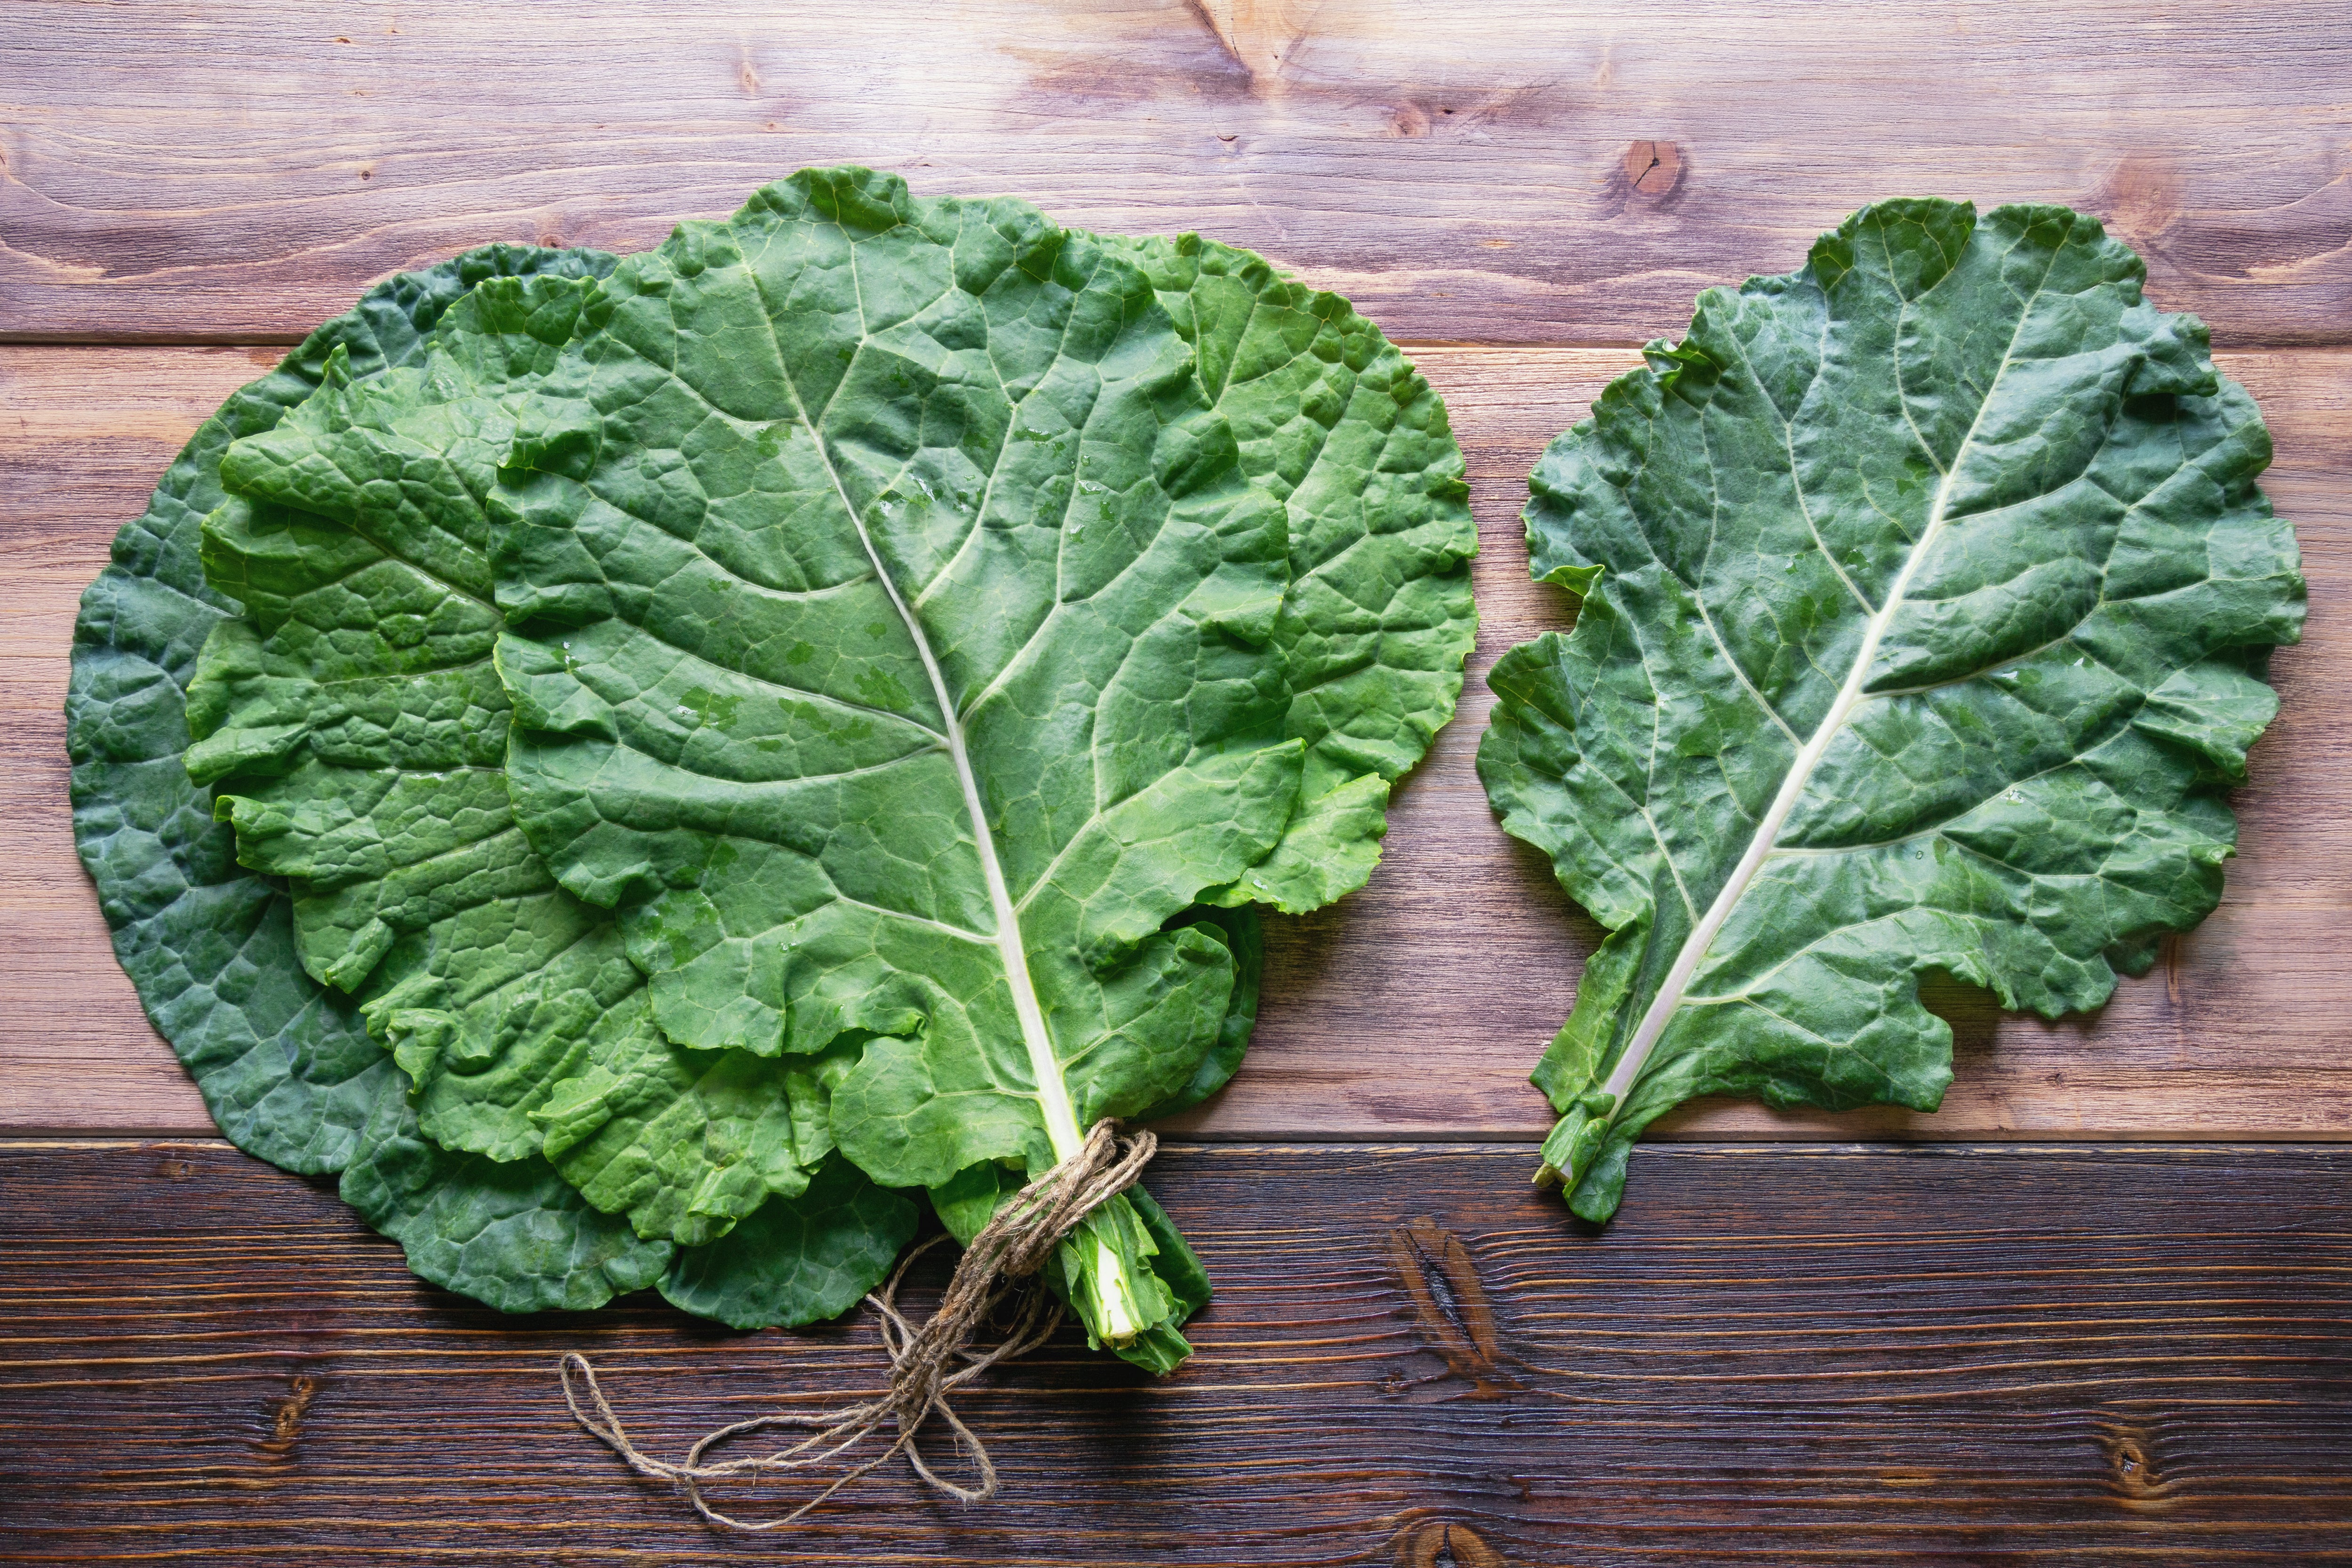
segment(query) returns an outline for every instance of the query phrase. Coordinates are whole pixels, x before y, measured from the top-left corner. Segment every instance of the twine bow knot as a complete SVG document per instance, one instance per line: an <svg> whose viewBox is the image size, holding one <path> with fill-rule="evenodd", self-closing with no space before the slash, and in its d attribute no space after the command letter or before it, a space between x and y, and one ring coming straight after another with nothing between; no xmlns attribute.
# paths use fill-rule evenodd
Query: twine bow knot
<svg viewBox="0 0 2352 1568"><path fill-rule="evenodd" d="M929 1487L964 1501L982 1501L999 1491L999 1475L984 1446L953 1410L946 1395L998 1363L1016 1358L1044 1344L1062 1321L1063 1308L1034 1278L1059 1242L1092 1210L1134 1184L1156 1151L1156 1137L1147 1130L1125 1136L1107 1119L1094 1125L1079 1152L1034 1180L1003 1205L968 1246L936 1310L919 1326L897 1309L897 1295L910 1264L945 1237L935 1237L911 1250L866 1304L876 1310L892 1368L887 1390L874 1398L825 1412L769 1414L718 1428L695 1442L682 1465L653 1458L631 1442L586 1357L569 1352L559 1363L565 1397L575 1421L608 1446L639 1474L682 1483L696 1511L710 1522L739 1531L761 1531L788 1527L844 1488L905 1451L912 1468ZM887 1422L896 1426L896 1437L883 1453L856 1465L788 1515L761 1522L738 1520L712 1508L700 1489L708 1481L773 1471L802 1471L838 1458ZM934 1472L915 1438L934 1414L945 1421L979 1476L978 1487L966 1488ZM809 1430L809 1436L775 1453L706 1463L710 1449L750 1433L775 1427ZM971 1342L1010 1296L1023 1296L1011 1331L992 1347L974 1352Z"/></svg>

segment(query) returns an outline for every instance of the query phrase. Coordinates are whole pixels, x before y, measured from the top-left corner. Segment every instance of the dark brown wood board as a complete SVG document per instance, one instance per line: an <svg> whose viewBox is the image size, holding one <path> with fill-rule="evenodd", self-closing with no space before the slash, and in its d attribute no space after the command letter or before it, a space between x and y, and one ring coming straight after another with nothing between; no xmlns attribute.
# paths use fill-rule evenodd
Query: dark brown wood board
<svg viewBox="0 0 2352 1568"><path fill-rule="evenodd" d="M1192 1146L1162 1153L1149 1181L1221 1280L1190 1366L1163 1383L1087 1352L1073 1332L961 1401L1010 1479L1003 1501L970 1508L923 1496L896 1469L784 1537L719 1536L571 1425L555 1384L558 1353L589 1352L635 1440L666 1456L708 1427L789 1401L815 1409L878 1381L871 1327L732 1334L639 1295L596 1314L509 1320L423 1286L332 1197L215 1143L0 1145L0 1192L44 1198L0 1205L0 1561L581 1564L741 1561L1098 1564L1436 1564L1659 1568L1664 1563L2312 1563L2352 1560L2352 1170L2333 1152L2291 1147L1648 1147L1636 1155L1633 1202L1603 1237L1526 1185L1525 1146ZM726 1494L756 1518L768 1492Z"/></svg>

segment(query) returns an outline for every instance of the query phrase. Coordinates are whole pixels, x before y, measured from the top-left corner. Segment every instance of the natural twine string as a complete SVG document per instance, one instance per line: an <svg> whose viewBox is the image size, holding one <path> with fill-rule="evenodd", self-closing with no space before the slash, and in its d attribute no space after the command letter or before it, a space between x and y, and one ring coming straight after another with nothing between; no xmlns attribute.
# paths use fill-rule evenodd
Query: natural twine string
<svg viewBox="0 0 2352 1568"><path fill-rule="evenodd" d="M1079 1152L1030 1183L1001 1207L968 1247L936 1311L918 1327L896 1309L897 1293L910 1264L944 1236L910 1250L880 1290L864 1299L877 1313L884 1344L893 1363L888 1390L875 1398L825 1412L792 1412L761 1416L719 1428L695 1442L682 1465L655 1459L632 1444L584 1356L567 1352L560 1363L565 1397L576 1422L616 1451L638 1474L683 1483L694 1508L708 1521L743 1531L762 1531L788 1527L846 1486L905 1451L915 1472L932 1488L965 1501L984 1500L999 1490L998 1474L983 1445L950 1406L946 1394L1000 1362L1019 1357L1046 1342L1061 1321L1063 1309L1034 1278L1057 1245L1089 1212L1132 1184L1156 1151L1156 1137L1146 1130L1123 1138L1108 1119L1095 1124ZM897 1437L883 1453L856 1465L786 1516L749 1523L719 1512L702 1495L702 1482L763 1472L799 1470L827 1463L855 1447L887 1421L896 1424ZM942 1416L980 1476L977 1488L964 1488L933 1472L915 1438L931 1415ZM761 1456L704 1464L709 1450L742 1435L772 1427L815 1429L797 1445ZM1002 1342L982 1352L969 1348L976 1333L1016 1290L1024 1295L1013 1327Z"/></svg>

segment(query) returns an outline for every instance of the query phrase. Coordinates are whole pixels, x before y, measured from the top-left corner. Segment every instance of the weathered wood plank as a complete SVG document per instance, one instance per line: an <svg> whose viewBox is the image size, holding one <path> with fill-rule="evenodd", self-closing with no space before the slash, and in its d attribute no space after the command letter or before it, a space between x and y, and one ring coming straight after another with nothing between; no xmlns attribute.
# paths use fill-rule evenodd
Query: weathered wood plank
<svg viewBox="0 0 2352 1568"><path fill-rule="evenodd" d="M10 83L0 140L0 331L22 338L292 338L383 273L497 237L643 248L681 217L718 216L797 165L848 161L898 168L930 191L1025 195L1071 223L1134 233L1194 228L1253 247L1355 300L1399 338L1438 341L1636 342L1680 324L1698 287L1797 265L1812 236L1865 201L1913 193L2063 202L2100 213L2149 257L2158 299L2204 314L2231 344L2341 343L2352 337L2352 15L2336 0L2222 0L2151 7L2136 0L2057 0L2038 6L1697 4L1658 9L1587 0L1310 5L1302 0L976 0L950 6L827 0L782 8L751 0L488 7L457 0L361 5L16 1L0 16L0 79Z"/></svg>
<svg viewBox="0 0 2352 1568"><path fill-rule="evenodd" d="M2352 1134L2352 976L2338 958L2352 943L2352 746L2332 718L2352 697L2352 646L2336 634L2352 602L2352 353L2304 351L2223 356L2267 408L2280 454L2266 483L2300 529L2312 584L2314 638L2276 661L2284 710L2240 798L2243 844L2221 910L2095 1017L2053 1024L1998 1016L1984 994L1953 990L1944 999L1958 1030L1959 1078L1936 1117L1885 1110L1838 1117L1779 1115L1753 1106L1703 1106L1661 1127L1664 1135L2323 1137ZM1488 702L1482 672L1503 649L1561 622L1565 601L1528 580L1517 515L1535 456L1633 356L1622 351L1424 350L1415 356L1446 396L1468 457L1484 549L1476 584L1485 623L1461 714L1399 796L1384 864L1366 891L1307 920L1271 921L1266 1005L1248 1065L1228 1093L1181 1125L1209 1137L1535 1136L1549 1118L1524 1075L1564 1013L1596 929L1567 905L1540 858L1499 833L1475 778L1472 761ZM228 391L274 358L269 350L0 349L0 766L15 786L0 798L0 907L12 910L16 959L0 977L0 1128L205 1131L210 1127L191 1087L139 1014L70 846L60 709L75 598L180 441Z"/></svg>
<svg viewBox="0 0 2352 1568"><path fill-rule="evenodd" d="M2323 1563L2352 1554L2352 1154L2306 1148L1643 1149L1620 1220L1598 1237L1525 1185L1525 1148L1171 1147L1149 1178L1220 1282L1188 1368L1159 1384L1085 1349L1074 1333L961 1399L1008 1477L1002 1500L969 1509L922 1497L897 1468L815 1516L813 1534L746 1539L706 1532L667 1489L639 1482L567 1420L552 1375L561 1351L591 1352L638 1441L663 1454L719 1421L875 1385L879 1353L869 1324L743 1336L713 1330L641 1295L597 1314L507 1320L423 1286L329 1194L214 1145L0 1146L0 1559L22 1561L660 1563L720 1559L1089 1564L1432 1563L1652 1568L1661 1563Z"/></svg>
<svg viewBox="0 0 2352 1568"><path fill-rule="evenodd" d="M142 351L0 350L0 753L9 785L0 795L0 908L7 910L12 959L0 975L0 1117L12 1126L210 1131L209 1119L186 1076L142 1016L135 994L113 960L94 890L73 852L62 710L74 618L80 593L106 563L112 533L144 507L148 491L197 425L236 387L276 363L279 350Z"/></svg>

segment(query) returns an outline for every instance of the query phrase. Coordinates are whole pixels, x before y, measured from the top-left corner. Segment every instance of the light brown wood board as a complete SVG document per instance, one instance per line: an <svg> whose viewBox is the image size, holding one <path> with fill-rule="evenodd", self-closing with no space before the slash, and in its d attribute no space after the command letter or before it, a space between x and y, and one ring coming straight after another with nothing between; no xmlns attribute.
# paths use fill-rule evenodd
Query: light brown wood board
<svg viewBox="0 0 2352 1568"><path fill-rule="evenodd" d="M1749 1104L1699 1106L1661 1126L1663 1136L2342 1137L2352 1131L2352 757L2336 715L2352 701L2352 654L2334 631L2352 599L2352 352L2303 349L2221 355L2266 408L2279 453L2265 485L2304 541L2315 635L2276 659L2283 710L2238 797L2243 837L2221 908L2097 1016L2053 1024L1997 1013L1986 994L1953 988L1939 996L1958 1035L1958 1078L1940 1113L1777 1114ZM1166 1130L1212 1137L1385 1138L1539 1135L1549 1113L1524 1077L1564 1013L1597 928L1565 900L1540 858L1500 833L1472 769L1489 700L1482 675L1504 648L1568 621L1570 600L1528 581L1517 516L1533 459L1635 355L1629 350L1427 348L1414 357L1446 399L1469 464L1483 548L1475 584L1484 623L1459 716L1398 795L1385 861L1366 890L1304 921L1271 920L1265 1006L1247 1065L1225 1095ZM0 1129L210 1131L194 1089L140 1014L71 847L60 710L75 600L177 446L229 391L276 362L277 350L184 347L0 347L0 908L10 911L11 961L0 973Z"/></svg>
<svg viewBox="0 0 2352 1568"><path fill-rule="evenodd" d="M1269 254L1411 341L1628 344L1680 324L1698 287L1795 265L1811 237L1864 202L1906 194L2061 202L2100 214L2148 258L2157 296L2242 347L2352 342L2352 34L2341 0L1761 5L1717 0L1659 6L1583 0L976 0L919 6L879 0L635 0L516 6L449 0L327 5L265 0L12 0L0 19L0 331L26 339L291 340L346 305L366 281L495 237L642 249L681 217L724 215L754 188L801 165L852 161L900 170L929 191L1024 196L1077 226L1139 234L1193 228Z"/></svg>
<svg viewBox="0 0 2352 1568"><path fill-rule="evenodd" d="M1683 1112L1660 1132L2339 1136L2352 1113L2336 1054L2352 1009L2336 959L2346 933L2347 787L2326 716L2352 686L2327 633L2346 575L2347 358L2352 330L2352 24L2328 4L1755 6L1714 0L1662 12L1592 5L1022 0L908 9L887 4L557 6L20 4L0 19L0 337L71 342L290 341L383 273L495 237L638 247L795 165L851 158L902 169L925 190L1024 194L1068 221L1125 230L1203 229L1347 293L1405 342L1451 400L1469 455L1482 532L1485 630L1462 714L1400 796L1388 864L1363 896L1274 933L1269 1005L1247 1072L1223 1100L1178 1126L1213 1136L1527 1136L1546 1118L1523 1072L1564 1009L1593 931L1488 816L1467 763L1486 709L1479 675L1503 646L1564 619L1567 605L1525 581L1514 518L1532 458L1645 337L1679 329L1696 287L1796 265L1811 236L1864 200L1913 191L2071 203L2097 212L2148 258L2158 301L2203 312L2270 414L2283 454L2269 488L2301 526L2314 581L2314 641L2278 661L2284 710L2243 796L2245 847L2222 909L2097 1018L2042 1026L1951 992L1961 1076L1937 1118L1885 1110L1830 1120L1721 1106ZM1 362L1 746L16 786L0 810L0 896L19 950L0 994L0 1128L203 1130L203 1110L107 956L94 901L68 854L57 709L72 598L181 437L268 351L14 349Z"/></svg>

